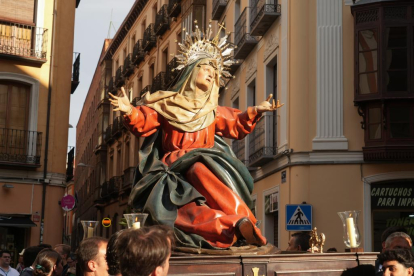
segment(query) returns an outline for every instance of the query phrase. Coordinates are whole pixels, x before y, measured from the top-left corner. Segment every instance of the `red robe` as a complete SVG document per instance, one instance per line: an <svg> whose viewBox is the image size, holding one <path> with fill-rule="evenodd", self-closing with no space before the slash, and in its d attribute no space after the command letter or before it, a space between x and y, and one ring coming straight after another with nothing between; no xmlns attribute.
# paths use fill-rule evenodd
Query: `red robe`
<svg viewBox="0 0 414 276"><path fill-rule="evenodd" d="M197 162L186 172L186 180L200 193L206 198L206 205L199 206L192 202L179 208L176 221L174 226L185 232L198 234L208 241L212 246L225 248L231 246L237 239L235 235L235 225L241 218L248 217L252 223L256 225L256 219L242 199L223 183L201 162ZM260 117L252 106L244 113L236 109L218 106L216 112L215 121L207 128L194 132L185 132L170 125L166 119L151 108L144 106L140 106L133 109L131 115L125 117L127 124L134 135L144 137L150 136L160 128L162 129L162 143L165 154L162 160L168 166L191 150L199 148L214 148L214 134L228 138L237 139L242 139L254 129L256 123ZM259 229L255 227L257 236L266 244L266 240L261 234Z"/></svg>

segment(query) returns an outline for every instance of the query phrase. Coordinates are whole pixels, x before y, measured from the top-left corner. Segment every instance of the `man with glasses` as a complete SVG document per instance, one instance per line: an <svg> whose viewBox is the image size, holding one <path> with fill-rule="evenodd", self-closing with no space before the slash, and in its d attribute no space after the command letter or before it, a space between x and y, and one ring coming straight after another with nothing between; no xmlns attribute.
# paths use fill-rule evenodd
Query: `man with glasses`
<svg viewBox="0 0 414 276"><path fill-rule="evenodd" d="M7 276L19 276L19 272L15 269L10 266L11 259L11 255L10 251L5 250L1 250L3 251L0 251L0 275Z"/></svg>

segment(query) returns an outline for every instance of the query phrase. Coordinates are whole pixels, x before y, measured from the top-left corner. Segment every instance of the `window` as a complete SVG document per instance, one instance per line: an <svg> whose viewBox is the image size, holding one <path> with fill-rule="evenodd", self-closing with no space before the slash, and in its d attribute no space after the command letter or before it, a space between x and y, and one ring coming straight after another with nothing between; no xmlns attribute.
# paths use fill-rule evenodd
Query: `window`
<svg viewBox="0 0 414 276"><path fill-rule="evenodd" d="M185 29L190 35L194 30L195 32L195 26L194 21L197 21L197 24L200 30L203 31L205 30L205 21L206 5L206 1L204 0L185 0L187 1L182 1L182 5L181 3L183 13L182 18L182 28Z"/></svg>
<svg viewBox="0 0 414 276"><path fill-rule="evenodd" d="M149 83L152 84L154 77L154 64L152 64L151 66L150 64L149 71Z"/></svg>
<svg viewBox="0 0 414 276"><path fill-rule="evenodd" d="M30 95L29 91L30 87L29 86L14 82L6 82L2 81L0 84L0 128L12 129L19 130L27 130L29 104Z"/></svg>
<svg viewBox="0 0 414 276"><path fill-rule="evenodd" d="M377 40L378 38L378 34L376 29L369 29L367 30L359 31L358 35L359 43L359 94L366 94L377 93L378 79L378 44Z"/></svg>
<svg viewBox="0 0 414 276"><path fill-rule="evenodd" d="M162 53L161 68L161 72L166 72L167 68L168 58L168 48L166 48Z"/></svg>

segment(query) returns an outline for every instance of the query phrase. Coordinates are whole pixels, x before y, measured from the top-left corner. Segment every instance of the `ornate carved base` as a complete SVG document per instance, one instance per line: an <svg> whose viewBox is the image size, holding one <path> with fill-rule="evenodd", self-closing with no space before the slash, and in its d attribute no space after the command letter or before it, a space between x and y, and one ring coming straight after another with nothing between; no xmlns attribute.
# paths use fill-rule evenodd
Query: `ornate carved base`
<svg viewBox="0 0 414 276"><path fill-rule="evenodd" d="M200 249L183 247L176 247L174 253L173 251L172 256L201 255L199 254L212 255L255 255L276 254L280 254L281 250L273 245L272 244L268 244L260 247L252 245L236 247L231 247L227 250Z"/></svg>

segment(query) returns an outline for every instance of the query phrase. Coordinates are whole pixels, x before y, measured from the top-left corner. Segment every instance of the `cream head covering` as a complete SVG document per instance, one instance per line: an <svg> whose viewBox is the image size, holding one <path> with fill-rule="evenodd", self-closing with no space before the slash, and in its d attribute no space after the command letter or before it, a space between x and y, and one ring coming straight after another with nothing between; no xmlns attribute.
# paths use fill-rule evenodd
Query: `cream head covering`
<svg viewBox="0 0 414 276"><path fill-rule="evenodd" d="M196 78L200 69L200 65L205 64L214 66L214 60L208 59L202 59L185 69L177 85L171 89L178 92L166 91L158 91L152 94L146 93L141 100L139 104L149 107L155 110L161 115L173 126L185 132L195 132L204 129L214 122L216 109L218 104L219 90L219 75L216 69L215 79L210 88L207 92L197 92L196 85Z"/></svg>

